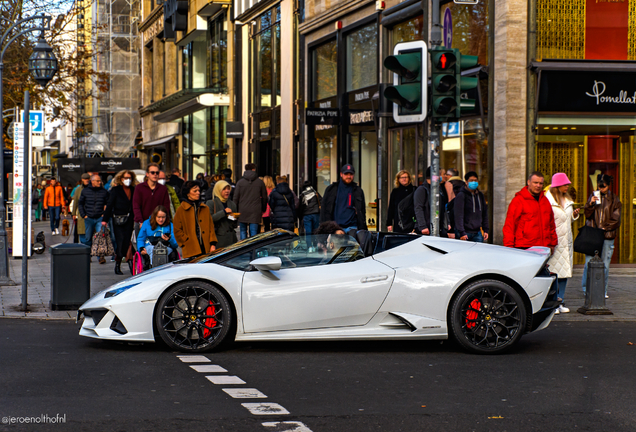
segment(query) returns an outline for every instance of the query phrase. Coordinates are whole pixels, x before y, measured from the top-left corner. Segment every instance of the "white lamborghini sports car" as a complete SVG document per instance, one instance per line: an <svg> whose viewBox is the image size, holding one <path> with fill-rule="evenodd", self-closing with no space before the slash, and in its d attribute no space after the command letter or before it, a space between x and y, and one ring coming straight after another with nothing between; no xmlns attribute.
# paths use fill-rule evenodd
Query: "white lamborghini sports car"
<svg viewBox="0 0 636 432"><path fill-rule="evenodd" d="M415 235L359 231L355 237L331 235L301 236L279 229L258 235L212 253L151 269L98 293L79 308L77 320L82 322L80 335L101 339L136 342L153 342L159 338L173 349L191 353L210 351L227 340L246 341L370 340L395 339L446 339L451 335L467 350L479 353L503 352L516 344L523 334L546 328L560 302L556 295L556 278L548 273L545 266L550 251L546 248L535 248L525 251L478 243Z"/></svg>

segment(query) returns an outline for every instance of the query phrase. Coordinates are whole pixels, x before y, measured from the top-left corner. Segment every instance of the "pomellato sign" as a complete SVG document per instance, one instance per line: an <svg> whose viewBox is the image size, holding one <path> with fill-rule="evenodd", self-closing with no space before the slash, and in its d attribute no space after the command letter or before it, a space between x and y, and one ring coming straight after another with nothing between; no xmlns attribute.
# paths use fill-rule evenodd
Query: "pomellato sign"
<svg viewBox="0 0 636 432"><path fill-rule="evenodd" d="M539 90L539 102L537 107L539 112L591 112L636 113L636 73L630 72L584 71L553 71L547 70L542 72Z"/></svg>

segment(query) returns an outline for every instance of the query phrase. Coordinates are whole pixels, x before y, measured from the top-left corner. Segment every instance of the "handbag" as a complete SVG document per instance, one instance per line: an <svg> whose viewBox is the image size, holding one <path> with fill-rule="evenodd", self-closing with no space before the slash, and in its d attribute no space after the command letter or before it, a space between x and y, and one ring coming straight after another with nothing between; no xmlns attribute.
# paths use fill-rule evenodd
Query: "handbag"
<svg viewBox="0 0 636 432"><path fill-rule="evenodd" d="M92 237L91 256L96 256L100 257L107 256L111 256L115 254L114 248L110 237L110 233L107 227L103 227L102 230L96 232Z"/></svg>
<svg viewBox="0 0 636 432"><path fill-rule="evenodd" d="M121 226L126 224L129 218L130 213L129 213L125 215L113 215L113 220L115 225Z"/></svg>
<svg viewBox="0 0 636 432"><path fill-rule="evenodd" d="M605 231L601 229L585 225L579 229L579 233L574 241L573 246L574 251L587 255L594 256L596 252L601 253L605 238Z"/></svg>

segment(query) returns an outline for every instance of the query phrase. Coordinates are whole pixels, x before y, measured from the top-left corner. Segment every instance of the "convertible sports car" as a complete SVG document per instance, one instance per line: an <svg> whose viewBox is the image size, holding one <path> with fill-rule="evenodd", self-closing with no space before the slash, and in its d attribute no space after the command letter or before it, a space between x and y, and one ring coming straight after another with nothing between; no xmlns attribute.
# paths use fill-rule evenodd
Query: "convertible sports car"
<svg viewBox="0 0 636 432"><path fill-rule="evenodd" d="M108 340L153 342L160 337L170 348L192 353L210 351L224 341L313 340L448 339L449 333L467 350L480 353L495 353L510 349L524 333L546 328L560 302L556 295L556 279L547 272L545 264L551 252L546 248L533 248L526 251L456 240L406 234L357 232L356 237L331 235L302 237L279 229L258 235L212 253L155 268L117 284L97 294L80 307L76 320L83 320L79 335Z"/></svg>

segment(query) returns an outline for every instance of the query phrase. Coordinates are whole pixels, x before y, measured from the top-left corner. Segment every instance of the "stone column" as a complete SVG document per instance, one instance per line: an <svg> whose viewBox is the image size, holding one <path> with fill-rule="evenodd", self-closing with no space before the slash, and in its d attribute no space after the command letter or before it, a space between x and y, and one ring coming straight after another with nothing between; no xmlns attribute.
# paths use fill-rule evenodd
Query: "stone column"
<svg viewBox="0 0 636 432"><path fill-rule="evenodd" d="M290 174L289 184L292 188L295 175L293 167L294 125L294 73L296 56L294 52L294 2L290 0L286 0L281 3L281 47L280 51L281 55L281 69L280 73L281 93L280 157L281 169L280 175Z"/></svg>
<svg viewBox="0 0 636 432"><path fill-rule="evenodd" d="M491 173L493 180L493 226L490 231L495 244L503 244L503 235L502 231L508 206L515 194L524 186L527 168L526 152L527 94L528 77L527 64L527 46L528 4L527 0L494 0L494 44L492 73L494 73L492 146L494 155Z"/></svg>

